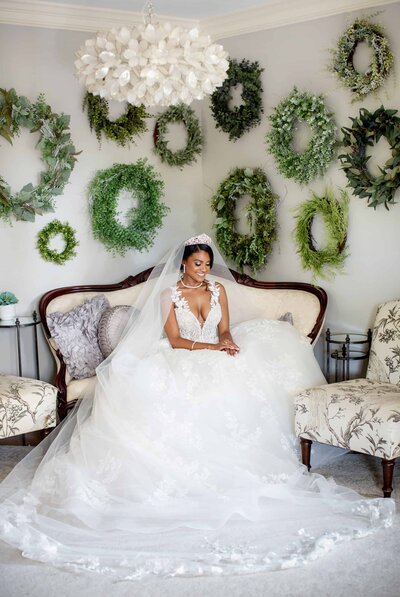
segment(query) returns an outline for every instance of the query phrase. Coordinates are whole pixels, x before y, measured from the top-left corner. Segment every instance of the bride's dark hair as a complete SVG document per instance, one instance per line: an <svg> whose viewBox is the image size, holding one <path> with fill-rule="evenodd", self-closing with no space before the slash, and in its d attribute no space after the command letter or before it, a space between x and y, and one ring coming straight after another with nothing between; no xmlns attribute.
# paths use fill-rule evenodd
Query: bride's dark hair
<svg viewBox="0 0 400 597"><path fill-rule="evenodd" d="M182 261L186 260L188 257L197 252L202 251L207 252L209 256L210 260L210 264L211 268L212 268L214 260L214 254L212 249L209 245L205 244L196 244L194 245L186 245L184 249L183 258L182 256Z"/></svg>

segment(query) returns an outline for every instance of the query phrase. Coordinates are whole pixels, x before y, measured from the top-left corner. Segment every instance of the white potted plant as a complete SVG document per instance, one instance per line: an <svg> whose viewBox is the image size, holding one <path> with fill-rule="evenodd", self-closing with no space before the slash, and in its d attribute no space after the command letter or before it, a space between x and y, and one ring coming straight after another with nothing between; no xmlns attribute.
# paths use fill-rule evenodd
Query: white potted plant
<svg viewBox="0 0 400 597"><path fill-rule="evenodd" d="M16 317L16 313L15 306L19 301L13 293L8 291L0 292L0 319L7 321L12 320Z"/></svg>

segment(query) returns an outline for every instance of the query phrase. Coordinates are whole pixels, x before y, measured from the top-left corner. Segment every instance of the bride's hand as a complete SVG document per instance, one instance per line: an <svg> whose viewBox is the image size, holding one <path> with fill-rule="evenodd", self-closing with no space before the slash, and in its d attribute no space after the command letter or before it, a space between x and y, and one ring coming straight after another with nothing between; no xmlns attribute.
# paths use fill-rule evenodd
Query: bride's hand
<svg viewBox="0 0 400 597"><path fill-rule="evenodd" d="M229 355L234 356L240 351L240 348L231 340L226 339L214 345L214 350L224 351L228 353Z"/></svg>

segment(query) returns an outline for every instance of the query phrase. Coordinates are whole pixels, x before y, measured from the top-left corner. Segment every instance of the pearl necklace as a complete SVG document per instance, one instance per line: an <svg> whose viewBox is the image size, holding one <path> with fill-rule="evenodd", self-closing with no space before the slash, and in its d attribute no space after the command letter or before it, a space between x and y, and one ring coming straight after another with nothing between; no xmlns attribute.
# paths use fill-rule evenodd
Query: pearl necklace
<svg viewBox="0 0 400 597"><path fill-rule="evenodd" d="M180 280L180 281L182 285L186 288L195 289L200 288L203 284L203 282L202 282L198 285L194 286L188 285L183 282L183 279Z"/></svg>

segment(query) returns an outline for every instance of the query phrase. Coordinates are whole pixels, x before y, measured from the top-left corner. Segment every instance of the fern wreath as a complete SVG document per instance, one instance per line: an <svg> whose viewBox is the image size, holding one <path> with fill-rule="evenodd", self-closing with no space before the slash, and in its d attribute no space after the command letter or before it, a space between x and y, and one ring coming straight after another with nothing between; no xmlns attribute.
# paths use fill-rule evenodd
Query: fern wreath
<svg viewBox="0 0 400 597"><path fill-rule="evenodd" d="M328 278L333 277L337 270L342 269L347 253L346 249L348 210L349 197L345 191L341 191L341 197L339 202L330 190L326 190L324 196L318 196L313 193L312 197L297 208L296 223L294 234L297 249L303 268L313 271L314 277L323 277ZM312 226L315 218L318 214L322 216L327 234L327 242L325 247L321 249L316 248L312 232Z"/></svg>
<svg viewBox="0 0 400 597"><path fill-rule="evenodd" d="M154 143L154 150L161 160L171 166L181 167L195 162L202 149L203 139L199 121L193 109L183 103L170 107L164 112L157 117L153 135ZM177 151L173 152L168 146L168 142L166 138L168 131L168 125L174 122L182 123L185 126L187 134L187 142L185 147Z"/></svg>
<svg viewBox="0 0 400 597"><path fill-rule="evenodd" d="M91 130L94 130L98 141L101 142L101 138L102 132L109 139L121 146L127 145L135 136L139 135L147 130L145 119L148 117L144 106L134 106L128 103L126 107L126 112L114 121L109 120L109 105L106 99L102 98L91 93L87 92L84 97L83 104L83 109L87 108L88 117Z"/></svg>
<svg viewBox="0 0 400 597"><path fill-rule="evenodd" d="M146 160L142 159L133 164L114 164L111 168L98 171L89 185L90 209L93 234L96 239L100 240L111 253L124 256L128 249L132 248L140 251L147 250L152 246L157 229L161 227L163 218L170 209L160 200L163 194L164 184L151 165L146 163ZM122 190L128 190L137 200L137 207L133 207L127 214L128 223L124 226L118 219L118 203L119 195Z"/></svg>
<svg viewBox="0 0 400 597"><path fill-rule="evenodd" d="M236 168L228 178L221 183L211 202L212 208L217 216L215 225L217 242L224 254L236 264L242 272L246 265L255 273L265 266L277 235L276 197L272 192L268 179L261 168ZM241 234L237 232L236 201L247 194L252 198L247 207L246 215L252 234Z"/></svg>
<svg viewBox="0 0 400 597"><path fill-rule="evenodd" d="M260 123L263 110L262 103L262 88L261 75L264 69L260 67L259 62L251 62L244 59L240 62L234 59L230 59L229 63L228 76L223 83L211 96L211 108L217 127L229 135L229 140L237 141L243 134ZM242 104L231 109L229 107L229 103L232 99L232 95L231 90L241 83L242 86Z"/></svg>
<svg viewBox="0 0 400 597"><path fill-rule="evenodd" d="M44 260L60 265L73 258L76 254L75 248L79 243L76 238L74 229L67 223L63 223L56 219L52 221L40 231L38 235L37 246L39 252ZM65 243L65 247L63 251L59 252L49 248L49 241L57 235L61 235Z"/></svg>

